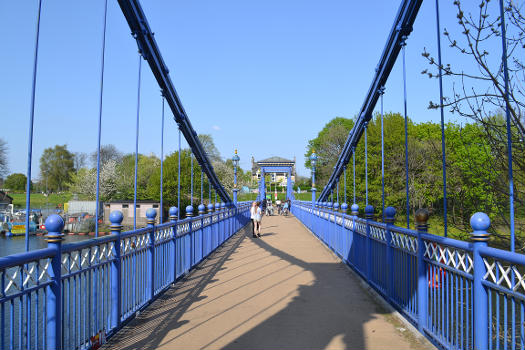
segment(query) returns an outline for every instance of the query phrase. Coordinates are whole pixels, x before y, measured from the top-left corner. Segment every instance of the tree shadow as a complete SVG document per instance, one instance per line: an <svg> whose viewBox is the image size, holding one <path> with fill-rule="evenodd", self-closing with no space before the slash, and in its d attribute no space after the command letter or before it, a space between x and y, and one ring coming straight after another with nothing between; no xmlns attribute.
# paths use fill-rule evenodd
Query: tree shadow
<svg viewBox="0 0 525 350"><path fill-rule="evenodd" d="M386 311L371 301L369 296L362 289L358 283L349 285L347 278L352 277L349 273L341 274L341 270L348 272L347 268L341 263L307 263L274 247L263 240L255 240L255 244L279 258L314 274L314 283L309 285L299 285L291 302L287 304L285 308L271 316L225 346L221 349L323 349L328 347L366 349L367 345L362 326ZM263 313L266 309L262 309L244 321L247 322ZM201 348L211 347L213 341ZM231 326L232 331L241 324ZM373 310L368 306L374 305ZM349 318L348 312L352 313ZM217 337L214 342L221 338ZM226 331L223 336L227 335Z"/></svg>
<svg viewBox="0 0 525 350"><path fill-rule="evenodd" d="M167 333L189 322L181 319L189 307L194 303L208 297L199 295L207 285L215 281L214 276L222 269L224 264L241 244L244 238L251 234L251 228L247 225L234 235L220 247L215 250L210 257L203 261L186 276L177 282L173 287L168 289L151 304L120 330L101 349L121 349L125 350L140 349L156 349Z"/></svg>

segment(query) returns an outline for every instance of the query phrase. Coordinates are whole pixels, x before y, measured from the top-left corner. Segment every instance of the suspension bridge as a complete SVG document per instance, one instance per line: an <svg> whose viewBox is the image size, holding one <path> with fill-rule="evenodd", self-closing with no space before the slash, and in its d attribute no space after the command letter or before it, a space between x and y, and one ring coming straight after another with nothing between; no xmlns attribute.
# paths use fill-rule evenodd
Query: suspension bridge
<svg viewBox="0 0 525 350"><path fill-rule="evenodd" d="M165 104L171 111L179 130L178 205L169 208L169 218L163 217L163 210L148 209L146 226L123 231L121 211L110 213L111 235L97 237L92 240L63 244L64 220L58 215L50 215L46 221L48 247L0 258L0 349L94 349L99 347L124 349L253 348L373 348L525 349L525 256L515 252L514 205L512 175L512 138L507 134L509 152L510 214L511 240L509 250L489 247L490 219L484 212L472 213L470 241L447 238L446 217L446 181L443 122L441 113L443 159L445 235L428 234L429 211L421 207L411 218L409 209L406 92L405 84L405 132L406 208L385 207L383 142L382 147L382 203L368 203L368 173L367 169L365 202L360 207L355 198L355 147L364 144L367 163L367 126L379 101L382 123L384 87L396 61L402 59L405 79L405 41L412 31L422 0L402 0L365 99L326 185L318 194L315 185L317 155L312 153L312 200L296 201L291 184L291 167L268 164L261 166L258 201L266 198L265 172L280 172L288 175L287 198L291 203L291 216L272 216L263 218L262 237L253 239L250 224L250 202L238 202L237 171L239 155L233 155L234 183L231 195L220 181L172 83L168 69L139 0L117 0L139 50L139 78L143 60L147 63L163 95L163 128ZM182 135L192 151L190 205L181 209L180 144ZM27 214L30 210L31 165L41 2L39 1L34 61L29 138L27 181ZM99 115L96 200L99 201L101 127L106 17L104 17ZM194 158L201 170L200 203L193 208ZM138 113L137 109L134 198L134 221L137 215ZM347 197L347 170L354 173L354 202ZM394 225L397 211L406 209L407 228ZM439 44L439 9L436 2L437 39ZM208 199L204 198L204 176L209 184ZM163 208L162 171L159 208ZM510 117L507 109L507 130L510 134ZM373 204L383 209L379 218ZM417 229L410 229L410 219L415 221ZM501 66L507 71L506 53ZM503 29L503 53L507 46Z"/></svg>

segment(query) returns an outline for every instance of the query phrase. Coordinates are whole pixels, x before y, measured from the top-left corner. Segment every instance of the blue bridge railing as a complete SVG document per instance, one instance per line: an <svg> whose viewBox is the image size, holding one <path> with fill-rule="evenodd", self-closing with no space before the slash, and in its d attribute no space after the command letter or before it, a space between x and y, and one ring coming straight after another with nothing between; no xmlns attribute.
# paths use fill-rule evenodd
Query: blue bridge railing
<svg viewBox="0 0 525 350"><path fill-rule="evenodd" d="M351 215L330 208L328 203L318 203L295 201L292 206L292 212L302 223L422 332L438 346L449 349L524 349L525 329L525 256L518 253L487 247L489 219L484 213L475 213L471 220L473 242L460 241L427 233L428 212L420 209L416 215L417 231L394 226L395 209L390 207L385 210L385 223L374 222L374 208L369 206L365 209L366 219L357 217L358 207L354 206Z"/></svg>
<svg viewBox="0 0 525 350"><path fill-rule="evenodd" d="M48 246L46 248L0 258L0 313L1 330L0 349L87 349L102 343L155 298L248 223L250 202L240 202L237 207L223 208L217 211L177 221L177 212L171 208L169 222L155 226L156 212L152 209L147 212L148 226L133 231L121 232L122 214L116 211L110 215L112 235L61 245L63 222L59 216L52 216L46 221Z"/></svg>

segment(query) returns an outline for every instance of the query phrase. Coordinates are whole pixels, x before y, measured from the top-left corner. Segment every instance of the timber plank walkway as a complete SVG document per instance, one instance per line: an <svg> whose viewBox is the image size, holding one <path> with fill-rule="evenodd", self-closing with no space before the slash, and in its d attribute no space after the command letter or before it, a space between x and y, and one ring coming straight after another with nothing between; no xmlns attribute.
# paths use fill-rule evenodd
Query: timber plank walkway
<svg viewBox="0 0 525 350"><path fill-rule="evenodd" d="M235 235L199 266L188 276L167 291L112 338L103 348L128 350L135 349L426 349L433 348L428 342L418 342L408 330L402 332L396 322L361 286L357 278L293 217L274 216L263 218L262 237L254 240L248 227Z"/></svg>

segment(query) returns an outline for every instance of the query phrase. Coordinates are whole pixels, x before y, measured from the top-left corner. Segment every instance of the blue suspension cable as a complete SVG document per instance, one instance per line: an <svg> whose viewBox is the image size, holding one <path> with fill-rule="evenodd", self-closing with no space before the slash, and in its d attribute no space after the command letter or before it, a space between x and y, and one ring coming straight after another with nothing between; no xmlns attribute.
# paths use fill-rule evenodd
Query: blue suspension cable
<svg viewBox="0 0 525 350"><path fill-rule="evenodd" d="M346 190L347 192L346 179L346 165L344 168L344 203L347 203L347 195Z"/></svg>
<svg viewBox="0 0 525 350"><path fill-rule="evenodd" d="M106 26L107 24L107 0L105 0L103 27L102 49L101 58L101 66L100 85L99 108L98 130L97 153L97 169L96 188L95 229L95 237L98 237L99 229L99 210L100 174L100 162L101 140L101 129L103 106L103 97L104 79L105 57Z"/></svg>
<svg viewBox="0 0 525 350"><path fill-rule="evenodd" d="M141 65L142 59L140 51L139 54L138 83L137 95L137 99L136 134L135 157L135 163L134 186L134 209L133 228L135 231L136 227L136 216L137 194L137 185L138 163L138 154L139 132L139 126L140 104L140 99L141 77Z"/></svg>
<svg viewBox="0 0 525 350"><path fill-rule="evenodd" d="M178 205L177 205L179 210L178 211L178 221L180 218L180 214L181 210L180 205L180 178L181 172L180 168L181 164L181 131L179 127L178 140L178 178L177 176L178 182L178 190L177 201Z"/></svg>
<svg viewBox="0 0 525 350"><path fill-rule="evenodd" d="M28 153L28 158L26 188L26 218L25 225L26 229L25 236L25 248L27 252L29 249L29 226L30 204L31 176L32 151L33 137L34 114L35 108L36 81L37 73L38 58L39 38L40 24L42 1L39 0L38 6L36 26L36 34L34 54L33 69L32 83L31 102L29 124Z"/></svg>
<svg viewBox="0 0 525 350"><path fill-rule="evenodd" d="M409 205L409 191L408 168L408 131L407 108L407 101L406 78L406 65L405 61L406 41L406 36L403 36L401 43L402 48L403 66L403 76L404 98L404 117L405 139L405 160L406 194L406 212L407 228L410 228Z"/></svg>
<svg viewBox="0 0 525 350"><path fill-rule="evenodd" d="M504 17L505 15L503 1L499 0L500 7L500 11L502 34L502 56L504 76L506 111L506 120L507 142L508 157L509 177L509 199L510 233L510 249L513 253L515 250L515 242L514 199L513 169L512 141L510 113L509 109L510 105L509 98L508 74L507 57L506 30Z"/></svg>
<svg viewBox="0 0 525 350"><path fill-rule="evenodd" d="M353 163L353 204L356 204L356 193L355 176L355 147L352 147Z"/></svg>
<svg viewBox="0 0 525 350"><path fill-rule="evenodd" d="M441 131L442 160L443 184L443 194L444 224L444 236L447 237L448 233L448 225L447 202L447 192L446 169L446 156L445 141L444 118L443 97L442 74L441 42L440 37L440 24L439 5L438 0L436 0L436 18L437 34L438 56L438 77L439 81L440 103Z"/></svg>
<svg viewBox="0 0 525 350"><path fill-rule="evenodd" d="M339 185L340 181L338 179L337 184L337 203L339 203Z"/></svg>
<svg viewBox="0 0 525 350"><path fill-rule="evenodd" d="M384 167L384 116L383 101L383 97L385 89L386 88L382 87L379 90L380 95L381 99L381 172L382 194L382 220L384 223L385 217L385 213L384 215L385 207L385 190Z"/></svg>
<svg viewBox="0 0 525 350"><path fill-rule="evenodd" d="M191 182L190 199L190 205L193 206L193 172L193 156L190 152L191 168Z"/></svg>
<svg viewBox="0 0 525 350"><path fill-rule="evenodd" d="M165 104L165 99L163 95L162 97L162 109L161 130L161 155L160 176L160 209L159 222L163 224L163 157L164 131L164 126Z"/></svg>
<svg viewBox="0 0 525 350"><path fill-rule="evenodd" d="M201 187L200 196L201 198L200 203L203 204L203 186L204 178L203 176L204 174L201 167Z"/></svg>
<svg viewBox="0 0 525 350"><path fill-rule="evenodd" d="M368 164L367 145L367 123L364 124L365 145L365 187L366 201L366 205L368 205L368 170L367 172Z"/></svg>

